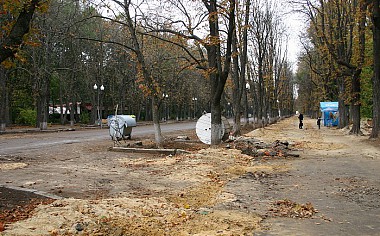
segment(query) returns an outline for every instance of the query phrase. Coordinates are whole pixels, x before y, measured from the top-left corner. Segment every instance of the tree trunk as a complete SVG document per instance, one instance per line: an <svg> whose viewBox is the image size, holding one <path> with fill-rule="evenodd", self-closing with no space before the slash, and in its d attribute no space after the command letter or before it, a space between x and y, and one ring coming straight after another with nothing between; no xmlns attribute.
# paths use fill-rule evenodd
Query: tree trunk
<svg viewBox="0 0 380 236"><path fill-rule="evenodd" d="M50 84L50 80L48 76L42 75L39 79L41 80L39 84L40 84L39 87L36 87L37 91L36 103L37 111L37 122L36 126L41 130L47 130L47 125L49 114L49 104Z"/></svg>
<svg viewBox="0 0 380 236"><path fill-rule="evenodd" d="M248 125L249 123L249 112L248 95L248 89L244 89L243 92L243 101L244 109L243 113L244 119L244 125Z"/></svg>
<svg viewBox="0 0 380 236"><path fill-rule="evenodd" d="M257 110L258 108L258 119L262 120L264 117L264 110L263 112L264 104L264 86L262 69L262 65L259 61L258 70L258 102L257 106L258 104Z"/></svg>
<svg viewBox="0 0 380 236"><path fill-rule="evenodd" d="M6 111L7 103L6 99L7 95L7 89L6 85L7 75L4 67L0 65L0 131L2 131L2 132L6 130Z"/></svg>
<svg viewBox="0 0 380 236"><path fill-rule="evenodd" d="M211 145L215 145L220 144L222 136L223 130L222 130L221 111L220 101L216 101L211 104Z"/></svg>
<svg viewBox="0 0 380 236"><path fill-rule="evenodd" d="M76 111L74 104L76 104L76 102L73 98L72 101L70 105L70 127L74 127L75 121L75 111L76 113L75 109Z"/></svg>
<svg viewBox="0 0 380 236"><path fill-rule="evenodd" d="M234 119L233 130L232 135L235 136L240 136L241 134L241 108L240 101L237 105L236 102L238 101L234 101Z"/></svg>
<svg viewBox="0 0 380 236"><path fill-rule="evenodd" d="M154 109L150 108L150 104L153 104L150 102L149 104L149 99L147 99L145 105L145 116L144 120L146 121L150 120L154 120L153 119L151 114L153 110Z"/></svg>
<svg viewBox="0 0 380 236"><path fill-rule="evenodd" d="M155 140L157 148L162 148L162 141L163 141L160 124L159 107L159 105L156 97L152 97L152 110L153 122L155 134Z"/></svg>
<svg viewBox="0 0 380 236"><path fill-rule="evenodd" d="M353 76L352 77L352 88L351 97L352 95L351 102L351 111L353 122L353 126L351 130L350 129L350 134L357 134L355 135L361 134L360 127L360 78L361 70L356 70Z"/></svg>
<svg viewBox="0 0 380 236"><path fill-rule="evenodd" d="M380 0L374 0L373 7L373 30L372 28L373 34L373 62L374 72L372 80L373 86L373 111L372 126L372 130L370 138L378 138L380 129L380 9L379 4L380 6Z"/></svg>
<svg viewBox="0 0 380 236"><path fill-rule="evenodd" d="M342 129L343 128L349 125L349 114L346 107L345 101L342 95L343 93L344 95L345 89L344 78L342 77L338 79L339 92L340 96L338 98L338 103L339 109L338 107L339 113L339 123L338 128Z"/></svg>
<svg viewBox="0 0 380 236"><path fill-rule="evenodd" d="M365 32L366 18L367 2L360 2L360 14L358 28L358 42L359 50L358 65L353 74L352 79L352 95L351 93L352 99L352 108L353 126L350 132L351 134L355 134L357 135L362 134L360 128L360 105L361 107L360 100L360 95L361 89L360 78L365 57Z"/></svg>
<svg viewBox="0 0 380 236"><path fill-rule="evenodd" d="M245 84L246 72L247 57L248 47L248 29L249 25L250 7L250 0L246 0L245 16L245 20L243 30L242 40L243 46L242 52L240 58L240 67L241 71L240 75L242 84L241 86L243 99L244 108L244 112L245 124L248 125L249 123L249 117L248 113L249 108L248 104L247 89Z"/></svg>
<svg viewBox="0 0 380 236"><path fill-rule="evenodd" d="M341 129L349 125L349 114L347 108L346 104L345 106L345 101L341 98L339 98L338 101L339 120L339 122L338 128L340 128Z"/></svg>
<svg viewBox="0 0 380 236"><path fill-rule="evenodd" d="M46 101L42 101L41 104L41 109L42 107L41 113L42 111L41 118L39 125L40 130L47 130L48 126L47 127L48 119L49 110L48 112L49 107L48 109L48 103L47 105Z"/></svg>
<svg viewBox="0 0 380 236"><path fill-rule="evenodd" d="M211 100L211 145L218 145L221 141L222 126L221 117L221 108L220 104L225 85L230 69L232 53L232 47L233 35L235 31L235 0L230 0L230 8L228 14L228 28L225 54L222 58L221 52L220 34L218 22L219 20L218 16L217 1L215 0L208 1L204 1L204 3L208 9L209 15L209 31L211 39L217 41L217 43L213 42L207 46L207 54L209 74L211 86L211 94L210 92ZM224 62L221 61L224 57Z"/></svg>
<svg viewBox="0 0 380 236"><path fill-rule="evenodd" d="M222 132L221 117L222 114L220 100L221 102L221 94L223 93L218 90L218 83L219 79L216 73L212 73L210 76L211 88L210 98L211 102L211 145L216 145L220 144L221 141L220 134ZM210 61L210 56L209 59Z"/></svg>
<svg viewBox="0 0 380 236"><path fill-rule="evenodd" d="M60 105L59 103L60 108L59 106L60 112L60 121L61 125L64 125L65 123L65 118L63 110L63 101L64 103L63 99L62 84L61 78L59 78L59 99Z"/></svg>
<svg viewBox="0 0 380 236"><path fill-rule="evenodd" d="M243 89L242 86L244 84L244 80L245 78L240 76L239 73L239 61L237 56L233 57L233 68L232 73L233 83L232 90L233 88L232 95L233 99L234 121L232 135L235 136L240 136L241 132L241 101ZM238 53L238 45L237 47L238 42L236 30L235 29L232 43L232 47L233 53L237 55Z"/></svg>
<svg viewBox="0 0 380 236"><path fill-rule="evenodd" d="M95 91L92 97L92 104L91 115L91 119L90 123L95 125L97 124L98 114L98 109L97 92L99 91ZM64 122L64 120L62 117L62 122Z"/></svg>
<svg viewBox="0 0 380 236"><path fill-rule="evenodd" d="M258 105L257 103L258 101L256 93L256 88L255 83L252 78L252 68L250 67L248 67L247 72L248 77L248 81L253 81L251 82L250 83L250 89L248 94L247 92L247 103L250 97L252 101L252 114L253 122L256 123L258 119Z"/></svg>
<svg viewBox="0 0 380 236"><path fill-rule="evenodd" d="M244 103L244 113L245 123L248 124L248 111L247 92L245 88L245 79L247 58L248 44L248 32L249 18L250 0L246 0L245 19L243 29L243 35L239 34L239 38L235 28L232 43L232 50L235 55L240 55L238 58L238 56L233 57L233 63L234 67L233 76L234 85L233 98L234 116L234 120L233 135L238 137L241 133L241 122L242 108L241 106L242 98L244 98L243 105ZM243 48L239 48L241 49L240 54L238 49L239 39L243 43ZM239 59L240 57L240 66L239 63ZM242 28L240 24L238 25Z"/></svg>
<svg viewBox="0 0 380 236"><path fill-rule="evenodd" d="M48 109L45 98L42 96L37 98L37 117L38 117L37 121L37 125L40 130L47 130L47 123Z"/></svg>
<svg viewBox="0 0 380 236"><path fill-rule="evenodd" d="M126 97L126 90L123 85L121 88L121 94L120 109L121 107L120 112L120 114L124 114L125 105ZM125 80L123 76L122 83L123 84L125 84ZM140 117L140 113L139 111L138 118L140 118L139 115ZM140 111L142 110L140 109L139 109Z"/></svg>

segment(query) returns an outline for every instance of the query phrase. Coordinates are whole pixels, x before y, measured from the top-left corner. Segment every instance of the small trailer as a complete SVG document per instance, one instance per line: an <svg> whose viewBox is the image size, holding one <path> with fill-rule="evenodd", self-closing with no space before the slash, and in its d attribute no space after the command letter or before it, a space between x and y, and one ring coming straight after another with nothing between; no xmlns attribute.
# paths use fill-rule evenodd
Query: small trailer
<svg viewBox="0 0 380 236"><path fill-rule="evenodd" d="M108 117L109 131L111 137L113 141L119 141L129 139L131 139L131 134L133 126L134 127L136 127L136 119L134 115L114 115L116 116L112 116Z"/></svg>

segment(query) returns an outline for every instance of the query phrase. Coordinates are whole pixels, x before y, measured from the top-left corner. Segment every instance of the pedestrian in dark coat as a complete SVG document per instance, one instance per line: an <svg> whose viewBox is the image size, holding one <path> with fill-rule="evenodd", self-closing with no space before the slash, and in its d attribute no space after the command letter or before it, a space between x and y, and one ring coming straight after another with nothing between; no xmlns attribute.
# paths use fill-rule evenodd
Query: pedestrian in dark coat
<svg viewBox="0 0 380 236"><path fill-rule="evenodd" d="M299 116L298 115L299 123L299 129L302 129L303 127L303 115L301 112Z"/></svg>
<svg viewBox="0 0 380 236"><path fill-rule="evenodd" d="M317 120L318 129L320 129L321 122L321 118L319 116Z"/></svg>

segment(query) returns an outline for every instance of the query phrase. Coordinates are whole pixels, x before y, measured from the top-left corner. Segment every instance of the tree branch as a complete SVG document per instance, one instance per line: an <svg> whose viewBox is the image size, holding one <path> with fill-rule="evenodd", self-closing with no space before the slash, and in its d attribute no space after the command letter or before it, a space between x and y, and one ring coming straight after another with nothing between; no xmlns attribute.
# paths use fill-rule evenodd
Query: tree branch
<svg viewBox="0 0 380 236"><path fill-rule="evenodd" d="M4 38L3 42L0 49L0 63L4 61L8 58L13 56L17 51L22 44L24 35L28 33L30 29L30 24L32 20L35 11L42 1L43 0L32 0L24 5L19 15L8 36Z"/></svg>
<svg viewBox="0 0 380 236"><path fill-rule="evenodd" d="M85 40L97 42L101 42L102 43L118 45L128 49L134 52L135 54L136 52L136 50L134 48L119 42L108 40L104 40L91 38L79 37L74 37L74 39Z"/></svg>

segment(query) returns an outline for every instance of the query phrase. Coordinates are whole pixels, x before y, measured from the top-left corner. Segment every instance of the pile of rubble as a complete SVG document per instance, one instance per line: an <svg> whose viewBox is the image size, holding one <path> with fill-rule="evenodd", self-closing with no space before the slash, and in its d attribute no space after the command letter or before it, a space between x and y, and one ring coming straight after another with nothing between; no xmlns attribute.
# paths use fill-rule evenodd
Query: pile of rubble
<svg viewBox="0 0 380 236"><path fill-rule="evenodd" d="M294 218L310 218L317 213L318 213L318 210L314 208L312 204L310 203L303 204L299 204L295 202L288 199L287 199L276 201L273 205L273 207L268 210L275 216Z"/></svg>
<svg viewBox="0 0 380 236"><path fill-rule="evenodd" d="M299 157L299 154L290 148L290 145L288 141L281 141L277 140L272 143L265 143L257 139L248 137L239 137L226 146L229 148L234 148L242 151L243 154L249 155L255 157Z"/></svg>

